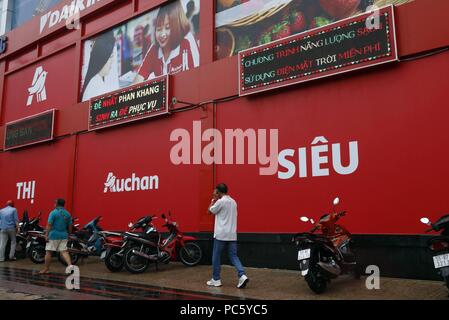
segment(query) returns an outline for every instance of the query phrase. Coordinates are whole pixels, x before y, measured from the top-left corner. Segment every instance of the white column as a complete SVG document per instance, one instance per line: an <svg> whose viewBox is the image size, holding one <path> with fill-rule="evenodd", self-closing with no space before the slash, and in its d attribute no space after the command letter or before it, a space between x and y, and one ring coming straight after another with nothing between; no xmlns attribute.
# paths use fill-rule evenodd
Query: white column
<svg viewBox="0 0 449 320"><path fill-rule="evenodd" d="M1 35L11 30L12 23L13 5L13 1L15 0L0 0L0 35ZM18 1L20 0L16 0L14 1Z"/></svg>

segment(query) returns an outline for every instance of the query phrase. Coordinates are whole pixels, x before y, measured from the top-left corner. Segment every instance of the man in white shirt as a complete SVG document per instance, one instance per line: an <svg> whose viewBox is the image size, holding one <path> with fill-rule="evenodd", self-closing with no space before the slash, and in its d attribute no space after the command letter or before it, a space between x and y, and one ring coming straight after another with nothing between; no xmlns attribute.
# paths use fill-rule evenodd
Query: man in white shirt
<svg viewBox="0 0 449 320"><path fill-rule="evenodd" d="M215 215L214 242L212 259L213 271L213 276L211 280L207 281L207 285L210 286L218 287L222 285L220 277L221 265L221 254L223 249L227 244L229 259L236 269L238 274L238 288L244 288L247 284L249 279L246 275L243 267L237 255L237 203L228 194L228 188L224 183L220 183L215 187L213 198L209 207L209 213Z"/></svg>

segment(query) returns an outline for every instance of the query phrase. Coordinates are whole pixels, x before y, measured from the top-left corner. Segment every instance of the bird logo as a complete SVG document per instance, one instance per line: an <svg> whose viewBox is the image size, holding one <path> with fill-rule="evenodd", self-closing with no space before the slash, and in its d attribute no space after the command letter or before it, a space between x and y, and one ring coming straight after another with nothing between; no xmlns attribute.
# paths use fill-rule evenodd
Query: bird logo
<svg viewBox="0 0 449 320"><path fill-rule="evenodd" d="M111 171L108 175L107 180L106 178L106 183L104 183L104 192L105 194L108 190L108 188L110 192L115 192L116 190L115 186L116 178L116 177Z"/></svg>
<svg viewBox="0 0 449 320"><path fill-rule="evenodd" d="M34 95L36 95L37 102L45 101L47 98L46 92L45 83L48 73L48 72L44 71L42 66L38 66L40 67L37 67L33 78L32 85L28 89L29 94L27 102L27 106L30 106L32 104Z"/></svg>

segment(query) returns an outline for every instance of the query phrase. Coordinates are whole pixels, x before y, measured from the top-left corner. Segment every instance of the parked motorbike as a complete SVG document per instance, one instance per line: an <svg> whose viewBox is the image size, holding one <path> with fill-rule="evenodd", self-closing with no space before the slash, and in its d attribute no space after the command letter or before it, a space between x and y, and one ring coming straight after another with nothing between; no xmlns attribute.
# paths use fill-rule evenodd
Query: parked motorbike
<svg viewBox="0 0 449 320"><path fill-rule="evenodd" d="M106 267L112 272L118 272L122 270L124 265L124 250L122 250L124 243L124 232L100 231L104 238L104 245L106 250L103 251L101 255L101 259L104 260ZM152 227L151 224L152 217L147 216L140 218L137 222L128 224L129 232L134 233L139 230L144 234L148 226Z"/></svg>
<svg viewBox="0 0 449 320"><path fill-rule="evenodd" d="M332 279L344 274L353 274L356 278L360 278L360 272L357 265L355 256L352 249L353 241L350 232L336 222L347 213L344 211L337 213L335 209L339 202L339 198L335 198L333 202L333 213L326 214L321 217L318 223L315 224L314 220L307 217L301 217L300 221L313 223L314 227L309 232L299 233L294 236L292 240L298 248L298 258L301 273L311 290L318 294L323 293ZM317 230L321 231L321 234L314 234Z"/></svg>
<svg viewBox="0 0 449 320"><path fill-rule="evenodd" d="M19 223L19 230L16 236L16 241L17 241L15 253L17 258L25 258L27 249L28 240L28 231L43 231L44 229L39 224L40 222L41 212L38 213L38 215L30 220L26 210L23 215L22 219Z"/></svg>
<svg viewBox="0 0 449 320"><path fill-rule="evenodd" d="M170 260L176 260L178 257L185 266L195 266L201 261L202 255L201 247L195 242L197 239L191 236L186 236L180 231L177 223L170 220L164 213L162 217L165 221L164 227L168 228L169 234L167 238L162 239L161 235L154 226L148 228L144 234L140 235L127 232L124 237L127 244L127 248L124 255L125 268L132 273L142 273L149 267L150 263L156 263L156 271L158 268L158 263L169 263Z"/></svg>
<svg viewBox="0 0 449 320"><path fill-rule="evenodd" d="M86 258L89 256L101 256L101 253L105 250L104 245L104 237L102 233L103 229L99 226L99 222L103 217L99 216L87 223L80 231L76 226L72 231L68 238L67 249L71 258L71 262L74 266L80 258ZM66 264L60 254L59 257L61 263Z"/></svg>
<svg viewBox="0 0 449 320"><path fill-rule="evenodd" d="M448 289L449 289L449 215L444 215L438 219L435 223L431 223L429 219L424 217L420 219L421 222L431 227L430 229L426 230L426 233L433 231L440 232L440 235L434 237L429 240L429 247L433 253L433 258L434 266L438 273L443 279Z"/></svg>
<svg viewBox="0 0 449 320"><path fill-rule="evenodd" d="M26 256L29 256L32 262L37 264L41 264L45 262L45 257L46 251L45 249L47 241L46 241L44 229L41 226L40 229L27 231L27 239L26 252ZM77 224L78 218L73 217L72 220L72 230L77 231L79 226L78 222ZM62 263L65 264L62 259L59 254L59 258Z"/></svg>

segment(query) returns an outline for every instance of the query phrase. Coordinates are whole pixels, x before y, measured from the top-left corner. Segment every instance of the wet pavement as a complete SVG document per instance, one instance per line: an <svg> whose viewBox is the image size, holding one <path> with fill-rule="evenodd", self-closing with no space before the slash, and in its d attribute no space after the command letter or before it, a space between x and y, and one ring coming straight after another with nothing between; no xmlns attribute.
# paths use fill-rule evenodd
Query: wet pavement
<svg viewBox="0 0 449 320"><path fill-rule="evenodd" d="M143 274L131 274L125 271L112 274L98 258L90 257L78 263L81 277L79 290L67 290L65 286L66 277L64 273L65 267L55 260L52 265L51 275L37 275L42 266L34 264L29 259L12 262L0 263L0 299L33 300L99 300L119 299L132 300L225 300L259 299L282 300L316 300L320 299L341 300L448 300L448 291L443 282L389 278L381 277L380 290L367 290L364 278L358 280L345 276L332 281L325 294L317 295L310 291L305 281L296 271L253 268L246 268L250 281L246 289L236 289L237 277L233 268L229 266L223 266L222 271L223 286L218 288L207 287L205 283L211 276L211 266L198 266L190 268L178 263L171 263L167 265L160 265L157 272L153 266Z"/></svg>

